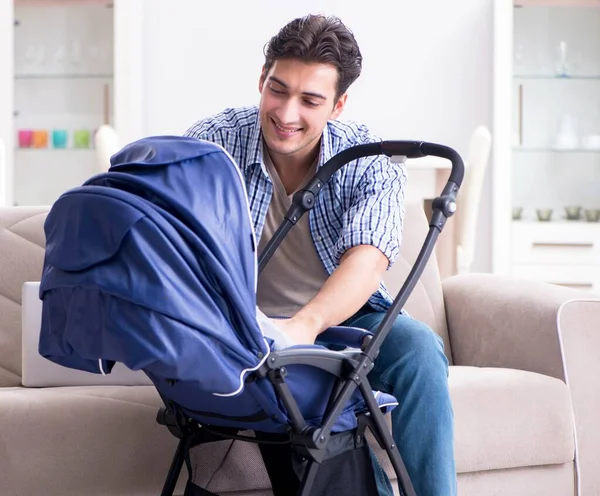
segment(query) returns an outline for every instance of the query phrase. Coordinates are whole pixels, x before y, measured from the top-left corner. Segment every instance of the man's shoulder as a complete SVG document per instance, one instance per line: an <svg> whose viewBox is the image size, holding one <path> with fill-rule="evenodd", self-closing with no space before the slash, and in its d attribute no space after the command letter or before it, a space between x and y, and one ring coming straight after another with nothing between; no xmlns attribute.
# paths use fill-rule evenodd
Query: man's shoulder
<svg viewBox="0 0 600 496"><path fill-rule="evenodd" d="M351 147L368 143L375 143L381 141L381 138L371 131L367 125L362 123L348 120L332 120L327 123L327 131L329 135L329 153L333 156ZM364 166L362 159L357 162Z"/></svg>
<svg viewBox="0 0 600 496"><path fill-rule="evenodd" d="M328 122L328 153L330 158L349 148L364 144L380 142L382 141L381 137L372 132L368 126L360 122L350 121L333 120ZM343 176L350 176L361 175L369 169L384 167L385 157L381 155L356 160L341 169Z"/></svg>
<svg viewBox="0 0 600 496"><path fill-rule="evenodd" d="M217 137L222 138L226 135L236 134L244 130L253 129L257 122L258 112L258 106L249 106L245 107L227 108L220 112L201 119L194 123L183 135L202 139L209 139Z"/></svg>
<svg viewBox="0 0 600 496"><path fill-rule="evenodd" d="M367 125L359 122L338 120L332 120L328 122L328 130L330 137L331 143L334 149L335 153L352 146L368 143L377 142L381 141L381 138L372 132Z"/></svg>

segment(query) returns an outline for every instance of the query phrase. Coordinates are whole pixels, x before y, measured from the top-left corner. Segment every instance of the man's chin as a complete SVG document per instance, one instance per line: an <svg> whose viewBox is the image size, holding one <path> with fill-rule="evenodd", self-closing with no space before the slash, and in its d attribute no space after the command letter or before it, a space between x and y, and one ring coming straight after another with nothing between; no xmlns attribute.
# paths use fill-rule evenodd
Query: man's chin
<svg viewBox="0 0 600 496"><path fill-rule="evenodd" d="M266 144L269 151L281 155L290 155L296 153L301 147L296 144L276 142L272 140L266 140Z"/></svg>

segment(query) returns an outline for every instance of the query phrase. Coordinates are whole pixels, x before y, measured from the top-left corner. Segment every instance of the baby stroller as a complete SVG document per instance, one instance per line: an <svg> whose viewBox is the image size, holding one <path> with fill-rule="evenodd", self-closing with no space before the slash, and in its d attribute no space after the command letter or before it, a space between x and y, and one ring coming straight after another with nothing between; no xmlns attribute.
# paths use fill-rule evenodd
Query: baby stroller
<svg viewBox="0 0 600 496"><path fill-rule="evenodd" d="M117 361L134 370L144 370L165 402L156 419L180 439L161 495L172 495L184 462L189 470L185 496L212 495L196 483L189 453L194 446L224 439L239 439L259 443L275 495L377 495L365 434L367 427L387 453L396 472L401 495L413 496L414 490L391 434L384 423L384 414L397 404L395 397L371 391L367 377L381 345L419 277L447 218L454 213L456 196L464 174L461 157L449 147L421 142L387 141L351 147L329 160L303 190L297 193L284 222L258 259L243 178L232 158L218 145L190 138L156 136L132 143L112 157L110 171L90 178L84 185L64 193L53 205L45 222L46 248L40 291L43 307L39 352L60 365L107 375ZM320 190L340 167L356 158L384 153L395 160L434 155L452 160L452 173L441 195L434 202L430 228L420 255L379 329L374 333L352 328L331 328L321 335L319 341L346 348L338 352L321 345L295 346L275 351L275 340L264 334L258 322L255 295L258 271L263 268L289 229L314 205Z"/></svg>

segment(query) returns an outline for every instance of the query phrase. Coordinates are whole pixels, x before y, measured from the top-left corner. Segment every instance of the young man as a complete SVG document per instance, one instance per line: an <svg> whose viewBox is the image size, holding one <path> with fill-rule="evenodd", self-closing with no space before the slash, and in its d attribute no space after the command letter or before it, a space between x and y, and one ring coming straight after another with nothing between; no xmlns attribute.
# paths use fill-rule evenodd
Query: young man
<svg viewBox="0 0 600 496"><path fill-rule="evenodd" d="M240 167L245 180L260 252L278 227L291 203L292 194L303 186L328 159L350 146L379 140L363 125L336 122L348 99L347 90L361 73L362 57L353 35L338 19L321 16L308 16L289 22L266 46L264 67L259 79L260 102L258 107L230 109L194 124L185 135L216 142L228 150ZM345 165L324 187L314 208L290 231L259 278L257 300L260 310L272 317L288 317L276 323L295 343L314 343L318 335L329 326L340 324L375 330L392 301L382 282L382 276L398 255L402 229L405 170L382 155L358 160ZM383 345L369 378L373 388L388 392L400 401L392 416L393 434L418 496L452 496L456 494L452 412L447 383L448 363L444 354L442 340L423 323L401 314Z"/></svg>

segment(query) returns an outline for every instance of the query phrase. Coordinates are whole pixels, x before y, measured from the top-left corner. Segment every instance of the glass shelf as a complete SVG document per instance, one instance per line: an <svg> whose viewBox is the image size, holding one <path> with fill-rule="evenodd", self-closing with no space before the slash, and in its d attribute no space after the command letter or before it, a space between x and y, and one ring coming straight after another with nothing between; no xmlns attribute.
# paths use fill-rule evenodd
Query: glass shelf
<svg viewBox="0 0 600 496"><path fill-rule="evenodd" d="M16 147L14 151L18 153L27 152L37 152L35 153L44 152L86 152L95 151L95 148L87 147L89 148L74 148L76 147L61 148L45 147L47 148L21 147Z"/></svg>
<svg viewBox="0 0 600 496"><path fill-rule="evenodd" d="M515 79L530 80L546 80L569 81L600 81L600 75L570 75L564 76L544 74L539 75L527 74L516 74L512 77Z"/></svg>
<svg viewBox="0 0 600 496"><path fill-rule="evenodd" d="M567 219L563 217L557 218L559 219L553 218L550 220L539 220L532 217L520 219L512 219L513 224L534 224L539 225L539 224L547 226L550 225L580 225L588 226L592 227L596 229L600 228L600 221L594 220L587 220L583 217L580 219Z"/></svg>
<svg viewBox="0 0 600 496"><path fill-rule="evenodd" d="M18 74L14 76L16 80L33 80L38 79L42 80L53 79L108 79L113 78L113 74L22 74Z"/></svg>
<svg viewBox="0 0 600 496"><path fill-rule="evenodd" d="M585 153L600 154L600 149L584 148L563 149L547 147L513 147L513 152L532 153Z"/></svg>

